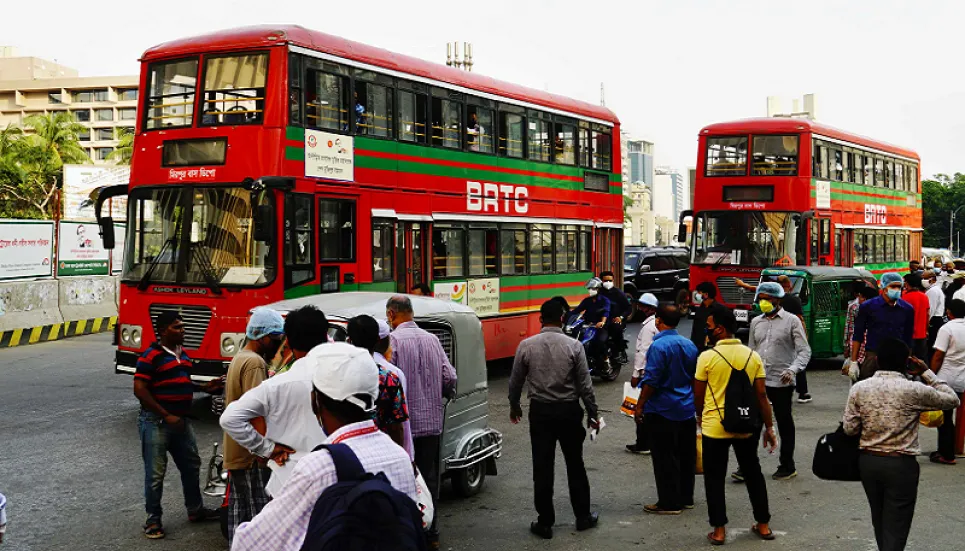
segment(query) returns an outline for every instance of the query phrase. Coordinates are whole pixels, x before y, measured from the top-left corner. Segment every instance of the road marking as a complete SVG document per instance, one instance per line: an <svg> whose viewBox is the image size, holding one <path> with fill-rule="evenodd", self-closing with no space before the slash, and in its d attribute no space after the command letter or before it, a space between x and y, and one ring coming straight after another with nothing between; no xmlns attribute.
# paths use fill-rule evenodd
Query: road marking
<svg viewBox="0 0 965 551"><path fill-rule="evenodd" d="M40 327L36 327L32 328L28 341L31 344L35 343L39 341L44 327Z"/></svg>
<svg viewBox="0 0 965 551"><path fill-rule="evenodd" d="M24 329L15 329L13 332L8 346L13 347L18 346Z"/></svg>

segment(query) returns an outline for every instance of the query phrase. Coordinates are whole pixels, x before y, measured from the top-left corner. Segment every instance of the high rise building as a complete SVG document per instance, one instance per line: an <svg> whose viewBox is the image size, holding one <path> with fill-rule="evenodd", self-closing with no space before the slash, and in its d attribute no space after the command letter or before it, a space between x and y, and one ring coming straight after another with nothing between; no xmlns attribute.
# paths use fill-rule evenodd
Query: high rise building
<svg viewBox="0 0 965 551"><path fill-rule="evenodd" d="M664 166L655 169L657 184L654 193L654 210L656 214L662 215L673 220L678 220L681 212L688 209L690 204L690 183L677 169ZM657 204L658 199L660 203L660 210Z"/></svg>
<svg viewBox="0 0 965 551"><path fill-rule="evenodd" d="M81 77L76 70L44 59L18 56L14 48L0 46L0 129L12 123L21 127L30 115L66 112L87 129L80 136L80 142L95 164L111 163L107 159L117 146L120 132L124 130L133 131L136 119L139 77L135 75L111 77Z"/></svg>
<svg viewBox="0 0 965 551"><path fill-rule="evenodd" d="M654 180L654 143L644 140L638 140L628 139L625 150L628 158L628 168L624 175L630 183L642 182L649 188L652 195Z"/></svg>
<svg viewBox="0 0 965 551"><path fill-rule="evenodd" d="M642 182L635 182L628 187L626 193L632 202L626 210L626 215L624 225L624 246L632 246L647 245L652 246L656 244L655 233L654 216L651 205L650 189Z"/></svg>

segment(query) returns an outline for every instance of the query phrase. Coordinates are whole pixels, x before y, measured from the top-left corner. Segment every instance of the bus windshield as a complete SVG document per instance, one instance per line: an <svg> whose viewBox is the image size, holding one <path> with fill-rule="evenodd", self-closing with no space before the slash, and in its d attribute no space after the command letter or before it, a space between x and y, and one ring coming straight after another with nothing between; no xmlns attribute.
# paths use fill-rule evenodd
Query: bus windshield
<svg viewBox="0 0 965 551"><path fill-rule="evenodd" d="M761 267L794 265L803 262L803 238L799 236L800 216L789 212L730 212L699 213L694 219L693 264L730 265Z"/></svg>
<svg viewBox="0 0 965 551"><path fill-rule="evenodd" d="M264 285L274 279L276 269L270 229L265 235L257 235L255 220L259 206L271 206L270 191L252 192L242 187L217 187L165 186L161 188L141 188L131 194L129 202L129 218L123 279L127 281L210 286L249 286Z"/></svg>

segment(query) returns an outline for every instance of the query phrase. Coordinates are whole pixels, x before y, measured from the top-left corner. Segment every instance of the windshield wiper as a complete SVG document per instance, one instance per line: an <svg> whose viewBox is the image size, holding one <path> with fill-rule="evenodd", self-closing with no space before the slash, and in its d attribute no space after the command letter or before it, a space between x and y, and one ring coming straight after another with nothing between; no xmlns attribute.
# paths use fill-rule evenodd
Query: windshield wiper
<svg viewBox="0 0 965 551"><path fill-rule="evenodd" d="M209 256L203 247L203 243L192 243L190 249L192 256L200 250L200 254L196 260L199 267L204 278L212 292L218 295L222 294L219 282L214 274L214 269Z"/></svg>
<svg viewBox="0 0 965 551"><path fill-rule="evenodd" d="M152 275L157 266L160 262L166 250L173 244L175 237L171 237L163 243L162 248L152 261L148 268L138 283L137 288L138 290L142 291L146 290Z"/></svg>

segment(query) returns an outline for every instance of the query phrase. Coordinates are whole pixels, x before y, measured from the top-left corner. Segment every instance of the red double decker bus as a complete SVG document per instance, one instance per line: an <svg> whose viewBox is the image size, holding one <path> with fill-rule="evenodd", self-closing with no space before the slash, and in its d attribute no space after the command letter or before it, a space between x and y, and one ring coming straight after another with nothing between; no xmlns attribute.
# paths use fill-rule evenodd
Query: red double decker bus
<svg viewBox="0 0 965 551"><path fill-rule="evenodd" d="M119 309L117 371L132 372L136 357L154 339L153 316L166 308L181 311L186 324L185 346L196 360L196 373L217 377L241 344L247 314L253 306L309 294L351 291L407 292L420 282L430 285L438 297L470 305L483 319L488 359L512 356L520 339L538 329L538 305L554 295L580 300L585 281L600 269L617 271L622 253L622 208L618 119L608 109L412 58L299 27L244 28L178 40L149 49L142 57L141 94L130 185L101 193L102 198L128 192L129 211Z"/></svg>
<svg viewBox="0 0 965 551"><path fill-rule="evenodd" d="M915 152L806 120L786 118L766 118L714 124L700 130L693 211L682 213L681 222L692 216L690 287L710 280L718 287L718 301L735 309L739 320L745 320L763 267L802 265L854 266L867 269L876 274L907 267L908 260L920 258L922 221L919 157ZM737 279L748 285L742 288Z"/></svg>

